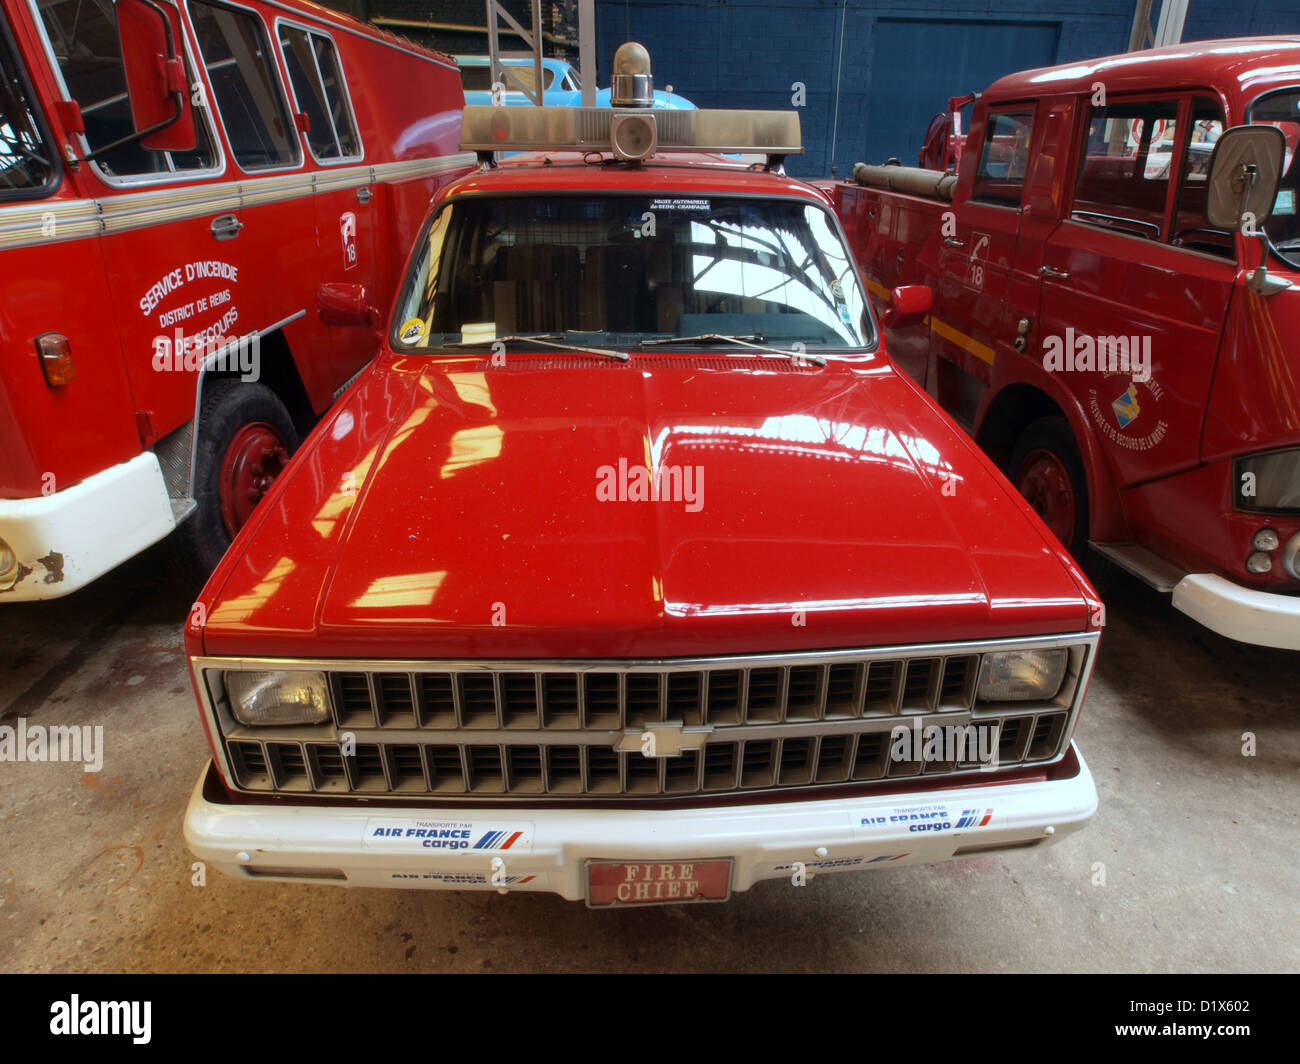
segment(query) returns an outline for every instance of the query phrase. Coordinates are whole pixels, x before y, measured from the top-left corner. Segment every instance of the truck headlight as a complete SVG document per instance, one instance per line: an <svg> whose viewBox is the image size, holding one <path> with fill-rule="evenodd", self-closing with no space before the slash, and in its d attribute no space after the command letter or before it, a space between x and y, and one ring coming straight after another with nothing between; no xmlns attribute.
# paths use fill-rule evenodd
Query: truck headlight
<svg viewBox="0 0 1300 1064"><path fill-rule="evenodd" d="M1238 458L1234 464L1234 497L1236 510L1248 512L1300 513L1300 449L1290 449Z"/></svg>
<svg viewBox="0 0 1300 1064"><path fill-rule="evenodd" d="M323 672L275 671L226 671L224 679L234 717L243 724L250 726L316 724L329 720L330 712L327 680Z"/></svg>
<svg viewBox="0 0 1300 1064"><path fill-rule="evenodd" d="M1049 700L1057 694L1063 681L1068 662L1068 651L1064 648L1037 650L1021 650L990 653L983 656L976 695L978 700L992 702L1040 700Z"/></svg>

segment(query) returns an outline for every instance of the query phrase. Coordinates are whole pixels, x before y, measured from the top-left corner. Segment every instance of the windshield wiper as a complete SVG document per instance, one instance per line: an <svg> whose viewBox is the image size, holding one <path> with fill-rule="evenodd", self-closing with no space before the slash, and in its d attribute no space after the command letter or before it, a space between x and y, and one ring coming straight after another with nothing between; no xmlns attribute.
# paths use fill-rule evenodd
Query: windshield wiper
<svg viewBox="0 0 1300 1064"><path fill-rule="evenodd" d="M739 336L724 334L706 333L693 336L640 340L640 346L671 344L710 343L729 343L755 350L785 356L795 361L805 360L823 368L827 363L823 356L810 352L779 348L755 342L763 338L756 335Z"/></svg>
<svg viewBox="0 0 1300 1064"><path fill-rule="evenodd" d="M531 343L566 351L575 351L606 356L622 361L627 361L630 357L627 352L559 342L565 338L561 333L545 333L534 335L509 335L480 340L450 342L442 346L447 347L463 347L482 346L498 343Z"/></svg>

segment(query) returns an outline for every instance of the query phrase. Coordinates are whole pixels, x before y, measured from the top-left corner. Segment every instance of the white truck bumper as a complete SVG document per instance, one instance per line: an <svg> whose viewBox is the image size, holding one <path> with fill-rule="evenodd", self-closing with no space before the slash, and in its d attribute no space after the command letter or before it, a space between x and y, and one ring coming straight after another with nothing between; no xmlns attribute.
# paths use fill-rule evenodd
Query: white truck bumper
<svg viewBox="0 0 1300 1064"><path fill-rule="evenodd" d="M184 824L185 840L196 858L234 877L337 884L343 886L553 892L573 901L586 898L587 860L669 861L732 858L731 891L744 891L761 879L792 879L801 861L806 875L939 861L996 850L1052 843L1085 826L1096 810L1098 793L1086 764L1076 750L1078 773L1066 779L1009 783L858 798L660 810L513 808L499 810L227 803L205 798L206 767L191 797Z"/></svg>
<svg viewBox="0 0 1300 1064"><path fill-rule="evenodd" d="M1229 638L1248 644L1290 650L1300 650L1300 597L1244 588L1216 574L1190 574L1183 578L1173 589L1173 605L1206 627Z"/></svg>
<svg viewBox="0 0 1300 1064"><path fill-rule="evenodd" d="M0 537L17 558L18 570L0 576L0 603L56 598L71 593L166 536L176 525L162 470L154 453L147 451L94 475L73 486L44 497L0 501Z"/></svg>

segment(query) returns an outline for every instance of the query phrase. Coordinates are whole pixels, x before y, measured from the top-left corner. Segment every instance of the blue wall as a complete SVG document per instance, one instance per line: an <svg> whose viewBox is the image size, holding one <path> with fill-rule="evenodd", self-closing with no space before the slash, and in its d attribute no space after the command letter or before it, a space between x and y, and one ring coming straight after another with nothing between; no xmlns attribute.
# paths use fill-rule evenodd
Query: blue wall
<svg viewBox="0 0 1300 1064"><path fill-rule="evenodd" d="M1190 0L1182 40L1191 41L1227 37L1300 33L1300 4L1295 0Z"/></svg>
<svg viewBox="0 0 1300 1064"><path fill-rule="evenodd" d="M875 56L879 20L933 20L936 43L933 56L918 54L907 75L904 99L889 97L890 114L900 107L925 118L942 109L950 96L985 87L994 77L1041 62L1006 59L1004 71L975 55L959 70L952 65L965 31L994 21L1029 30L1042 28L1036 39L1056 37L1054 62L1115 53L1126 49L1133 11L1133 0L1090 0L1087 13L1077 12L1078 0L950 0L904 4L854 0L715 0L708 2L649 0L596 0L597 58L600 85L608 84L609 63L615 48L626 39L637 39L650 48L657 89L669 85L701 107L791 108L793 82L806 85L806 104L801 113L806 154L788 161L789 171L805 176L827 176L833 163L841 177L869 152L876 163L891 154L913 164L924 132L924 118L905 135L895 114L898 131L871 137L872 88L876 68L897 64L897 56ZM840 89L838 124L834 120L837 81ZM981 84L967 84L974 76L986 79Z"/></svg>

